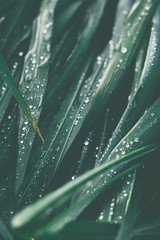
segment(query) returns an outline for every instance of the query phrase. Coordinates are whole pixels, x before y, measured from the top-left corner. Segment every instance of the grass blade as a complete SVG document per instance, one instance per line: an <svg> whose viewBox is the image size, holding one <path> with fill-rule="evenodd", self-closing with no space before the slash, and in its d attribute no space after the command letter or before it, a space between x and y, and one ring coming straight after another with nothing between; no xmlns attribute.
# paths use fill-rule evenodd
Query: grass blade
<svg viewBox="0 0 160 240"><path fill-rule="evenodd" d="M158 65L160 59L160 55L158 50L160 46L160 42L159 40L160 34L159 27L160 19L159 17L160 9L158 7L153 19L153 25L149 44L146 58L143 71L139 81L140 82L136 84L135 89L130 95L134 94L131 99L112 136L111 140L108 145L106 152L109 157L109 154L131 128L136 122L142 114L151 103L153 100L153 95L155 91L156 86L158 85L159 79L160 74ZM129 178L126 178L123 183L122 191L118 190L118 196L116 192L113 197L119 202L113 209L114 213L112 217L112 221L119 221L115 214L118 213L118 215L125 216L126 209L125 206L127 207L129 195L132 194L132 187L134 183L135 173L132 173ZM123 201L119 200L124 188L127 193L128 197L123 199ZM142 56L140 55L141 61L143 61L143 48L142 51ZM126 143L126 148L130 147ZM128 185L127 182L131 182ZM111 204L111 203L107 205L109 206ZM155 81L154 83L153 85L153 81ZM138 62L139 65L139 59Z"/></svg>
<svg viewBox="0 0 160 240"><path fill-rule="evenodd" d="M54 9L56 5L57 1L53 0L45 0L42 4L39 14L33 24L33 28L32 37L29 49L29 51L26 56L25 59L23 71L20 83L20 88L22 92L26 99L26 101L30 108L30 110L36 122L38 122L42 108L42 103L46 88L47 83L49 63L50 53L50 47L51 43L52 29L54 18ZM25 173L33 142L35 135L35 133L29 124L29 123L22 112L20 114L20 121L18 139L19 137L19 151L17 161L16 178L15 189L16 193L17 193L23 181Z"/></svg>
<svg viewBox="0 0 160 240"><path fill-rule="evenodd" d="M113 57L108 66L104 74L100 85L93 97L88 113L82 127L86 128L91 124L95 118L104 108L108 102L115 92L115 91L122 80L125 73L139 45L140 41L147 26L150 20L153 15L158 3L156 0L149 3L147 0L143 1L137 0L131 10L126 22L125 22L123 30L119 42L116 47L114 52ZM141 13L145 11L144 15Z"/></svg>
<svg viewBox="0 0 160 240"><path fill-rule="evenodd" d="M32 194L31 198L36 196L36 198L40 195L44 194L44 190L46 189L59 165L63 157L70 146L72 142L72 140L75 136L79 127L76 122L79 117L81 109L85 103L86 98L94 80L93 78L92 83L88 81L84 82L84 78L87 77L88 71L89 66L90 68L90 62L92 59L92 53L85 61L85 65L83 64L81 68L84 74L78 73L68 94L55 120L51 123L46 131L46 145L39 148L35 154L31 159L32 162L36 155L37 165L34 165L32 172L31 177L27 179L27 187L24 192L24 196L28 198L32 189L34 189L34 194ZM105 0L100 5L99 2L94 3L94 12L88 14L91 15L90 21L85 29L84 34L81 40L81 44L84 45L87 40L88 44L89 44L100 20L103 13L103 9L107 1ZM92 28L89 39L85 40L85 36L91 23ZM35 183L39 177L41 180L41 184L36 185L36 190L35 187ZM71 61L76 61L72 58L71 56ZM97 15L97 6L99 10ZM71 134L75 135L72 138ZM78 52L79 48L76 48ZM42 184L44 187L42 190ZM96 20L94 19L96 15ZM86 60L89 62L87 64ZM24 203L26 201L23 199ZM97 72L97 69L94 71ZM31 169L28 171L31 172ZM99 65L97 68L99 69Z"/></svg>
<svg viewBox="0 0 160 240"><path fill-rule="evenodd" d="M104 154L101 159L103 163L106 162L110 163L110 160L115 159L121 157L125 154L129 154L128 153L137 149L140 147L145 146L142 144L147 144L160 134L158 126L159 126L160 116L158 112L158 111L160 104L160 99L158 99L148 110L137 123L131 130L119 143L114 149L109 156ZM98 181L92 182L93 188L97 188L101 185L101 181L107 177L107 173L103 175L103 178ZM80 195L78 198L82 199L86 196L86 191L90 191L90 187L85 186L87 187L83 189L83 192L82 189ZM126 188L127 186L127 181L126 183ZM125 147L128 146L129 144L129 147ZM113 171L114 173L114 168Z"/></svg>
<svg viewBox="0 0 160 240"><path fill-rule="evenodd" d="M131 163L133 161L138 157L142 156L147 153L156 149L160 144L150 145L150 146L139 149L121 158L109 162L82 175L73 181L63 186L55 192L51 193L42 199L38 200L36 204L32 204L23 210L16 216L12 220L12 228L16 229L20 232L25 232L30 235L31 234L31 230L37 233L41 231L39 228L44 222L48 225L47 221L48 215L46 211L50 207L50 213L60 207L62 205L82 186L88 182L91 187L93 180L99 178L99 175L105 173L108 168L108 172L113 166L118 168L121 166L125 167L127 163ZM124 171L124 175L133 168L126 170L125 172L123 168L122 175L120 173L116 176L111 177L108 181L104 181L100 188L96 188L96 192L91 190L90 194L85 194L84 199L79 199L76 204L77 204L77 208L71 206L71 213L69 209L62 213L62 217L58 216L50 224L51 227L47 227L49 232L51 231L53 233L60 229L67 223L71 221L76 218L77 210L82 211L86 202L90 201L90 199L97 196L97 193L100 193L104 187L108 186L112 181L118 179L122 176ZM31 227L34 221L34 229ZM79 202L80 202L80 206L78 207Z"/></svg>
<svg viewBox="0 0 160 240"><path fill-rule="evenodd" d="M152 103L155 90L159 83L160 74L159 65L160 58L160 54L158 50L160 47L160 31L159 27L160 21L160 7L158 7L158 8L153 19L153 25L151 33L150 42L149 42L147 54L143 71L140 80L140 85L136 93L129 103L121 119L112 136L110 143L108 147L108 153L110 153L117 144L125 135L137 121L141 116L149 105Z"/></svg>
<svg viewBox="0 0 160 240"><path fill-rule="evenodd" d="M76 70L81 63L82 63L82 59L86 56L87 50L91 44L91 42L95 33L103 13L104 7L107 1L108 0L103 0L100 5L97 0L97 2L93 2L90 7L88 11L86 16L87 20L86 25L83 30L75 47L70 56L64 65L62 70L61 71L57 76L55 80L52 84L49 84L48 88L53 89L53 91L50 91L47 95L45 99L45 103L50 102L52 98L55 101L57 97L57 93L59 93L59 89L64 88L67 86L70 81L72 75L75 74ZM52 104L52 102L51 101L50 105L48 104L48 105L49 110Z"/></svg>
<svg viewBox="0 0 160 240"><path fill-rule="evenodd" d="M4 80L10 88L11 89L14 96L21 107L23 111L31 123L34 129L35 129L42 140L43 141L44 141L42 136L36 123L25 101L17 87L15 82L6 64L6 63L3 58L1 54L0 57L0 72Z"/></svg>

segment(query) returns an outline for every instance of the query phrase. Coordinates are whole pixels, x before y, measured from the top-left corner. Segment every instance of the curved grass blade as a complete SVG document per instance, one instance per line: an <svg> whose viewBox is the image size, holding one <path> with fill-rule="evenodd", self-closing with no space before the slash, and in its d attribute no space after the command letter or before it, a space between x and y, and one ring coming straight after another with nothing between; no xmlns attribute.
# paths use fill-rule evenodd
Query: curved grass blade
<svg viewBox="0 0 160 240"><path fill-rule="evenodd" d="M160 102L159 98L148 110L137 123L130 131L119 143L113 150L109 156L106 153L105 160L103 161L107 161L111 159L116 157L118 158L124 154L125 154L136 149L136 148L148 143L158 135L159 135L158 127L159 121L159 117L158 110ZM125 180L124 178L123 186L123 190L128 191L128 193L126 192L128 195L130 192L129 188L132 188L131 184L133 177L134 179L134 175L132 172ZM122 216L126 210L127 205L127 198L123 200L123 204L124 210L121 206L119 211L123 213ZM116 192L115 193L113 197L114 198L119 199L118 202L121 203L120 198L121 194ZM113 220L114 222L115 217L117 222L118 220L116 217L116 211L114 216L113 214ZM116 210L116 208L113 209ZM154 116L155 113L155 118Z"/></svg>
<svg viewBox="0 0 160 240"><path fill-rule="evenodd" d="M155 17L156 21L154 21L154 26L151 34L150 43L148 49L147 57L143 71L142 76L135 86L135 88L131 94L132 97L113 135L111 140L106 151L108 154L112 151L114 147L122 138L128 131L134 122L136 122L139 117L152 100L154 91L159 80L159 76L158 65L160 55L159 55L158 51L154 51L155 46L158 45L158 50L159 46L159 38L158 19L159 12L158 8ZM114 213L110 219L112 222L121 220L118 215L122 216L125 215L126 209L129 196L132 192L132 186L134 183L134 177L135 173L133 173L124 181L122 190L119 189L120 194L115 193L113 198L117 198L118 203L113 208ZM144 50L142 49L139 57L141 61L141 65L143 65L143 60ZM121 194L123 197L123 190L128 194L127 198L123 198L123 201L121 201ZM155 59L153 56L153 61L150 61L154 53L156 52ZM153 85L152 75L155 82ZM125 147L129 147L128 143ZM109 212L107 208L105 212ZM110 206L111 203L107 205ZM106 213L103 214L106 215ZM139 64L139 59L138 62Z"/></svg>
<svg viewBox="0 0 160 240"><path fill-rule="evenodd" d="M141 75L143 70L144 64L144 63L146 56L147 45L145 40L144 40L140 49L137 57L136 60L134 73L134 77L132 85L130 94L128 98L129 103L131 100L137 92L141 84Z"/></svg>
<svg viewBox="0 0 160 240"><path fill-rule="evenodd" d="M142 115L148 106L152 103L155 90L159 83L160 73L159 64L160 58L160 54L158 49L160 48L160 31L159 27L160 21L160 7L158 7L158 8L153 19L153 26L151 31L151 35L149 44L146 58L145 63L142 74L140 80L140 85L136 93L131 100L128 105L113 134L110 142L108 148L108 154L110 153L117 144L125 135L138 120Z"/></svg>
<svg viewBox="0 0 160 240"><path fill-rule="evenodd" d="M124 22L126 20L127 14L127 10L129 13L130 8L132 4L132 2L130 1L126 1L128 2L121 0L123 1L119 1L117 8L116 18L114 28L112 40L110 42L110 50L109 57L112 58L112 54L114 49L114 45L116 45L120 37ZM100 153L101 149L101 145L100 147L97 154L96 166L98 166L100 164L101 160L100 155L102 156L104 151L104 149L102 153ZM105 130L106 126L105 127L104 125L104 130L102 137L102 145L104 140L105 136L103 136L105 134ZM122 15L121 13L123 8L124 10L125 8L125 14ZM105 70L104 68L102 75L102 77L100 77L100 79L103 78L103 75ZM105 145L103 148L106 147ZM106 123L104 124L106 125ZM106 66L107 68L107 65Z"/></svg>
<svg viewBox="0 0 160 240"><path fill-rule="evenodd" d="M133 234L133 220L137 211L139 204L142 192L142 188L144 183L144 179L143 169L137 169L139 170L135 170L135 174L133 174L132 187L130 199L128 199L128 205L126 213L123 219L119 230L117 235L116 240L131 239L131 238Z"/></svg>
<svg viewBox="0 0 160 240"><path fill-rule="evenodd" d="M158 99L148 110L137 123L131 130L120 142L116 147L111 153L110 156L104 154L101 159L103 163L107 161L108 163L113 159L115 159L121 157L126 154L147 144L160 134L159 129L160 116L158 110L160 106L160 99ZM97 188L101 185L101 181L105 179L107 177L107 173L105 173L99 181L96 181L92 183L93 188ZM86 186L80 194L78 198L82 199L86 196L86 191L90 191L90 187ZM123 190L127 190L127 181L125 181L126 186ZM112 174L116 173L116 172L113 167L112 172ZM121 195L117 195L120 202L120 199ZM130 178L132 177L131 173L128 177ZM123 208L121 208L121 209L123 213ZM125 204L123 207L124 207L125 210ZM128 146L130 147L126 147L126 145Z"/></svg>
<svg viewBox="0 0 160 240"><path fill-rule="evenodd" d="M127 14L129 11L132 5L132 1L128 1L120 0L117 7L115 23L113 29L113 34L112 39L109 43L110 50L107 53L109 52L109 58L112 58L114 47L117 43L119 39L123 26L124 22L126 19ZM104 124L104 128L102 132L101 142L99 147L96 148L96 149L98 148L98 152L96 151L94 152L97 152L96 156L96 160L95 165L98 166L99 164L99 160L101 155L103 154L105 146L105 140L107 133L107 128L108 110L110 109L107 109L107 115ZM87 152L89 148L88 144L87 146L84 146L84 150L85 154L82 158L86 158ZM76 175L72 176L75 178L75 177L79 171L79 170L81 167L81 161L80 159L78 168L76 172ZM85 144L87 142L89 145L88 137L86 142L85 140ZM107 66L107 62L105 59L105 66ZM87 162L87 158L83 161ZM103 54L105 57L106 59L105 52L104 54ZM123 15L122 13L123 11ZM103 76L103 73L102 74ZM101 80L101 77L100 78ZM83 153L82 154L83 156Z"/></svg>
<svg viewBox="0 0 160 240"><path fill-rule="evenodd" d="M50 55L50 50L52 31L54 11L55 5L56 7L57 0L45 0L42 4L39 14L33 24L33 28L32 37L29 49L29 51L26 56L22 75L20 83L20 88L24 96L32 114L36 122L38 122L42 108L42 104L44 93L45 93L48 76L49 61ZM18 134L19 142L19 151L17 160L16 177L15 189L16 193L17 193L22 183L25 174L29 156L30 156L31 149L35 135L35 133L32 129L27 120L21 111L20 115L19 136ZM45 142L41 136L43 143Z"/></svg>
<svg viewBox="0 0 160 240"><path fill-rule="evenodd" d="M87 107L88 100L87 96L95 79L94 77L91 82L89 78L84 82L86 75L88 72L88 68L92 59L92 55L87 58L82 66L82 73L80 71L75 78L77 80L73 82L73 84L55 120L51 123L46 132L46 145L38 149L37 153L33 154L31 161L36 158L38 160L36 165L35 160L32 175L29 179L27 189L25 186L25 192L23 189L24 197L27 193L27 199L30 199L36 195L36 199L40 195L44 195L44 189L46 189L59 165L63 157L73 141L78 130L79 129L78 120L81 121L81 111L86 105ZM93 28L94 32L103 13L103 9L106 3L106 0L104 0L102 5L98 1L94 7L94 11L91 19L87 28L92 24L91 35L93 34ZM96 75L100 67L101 66L97 65L93 76ZM40 185L37 180L40 177ZM33 191L35 195L29 193ZM97 14L97 8L99 9ZM44 188L41 188L43 184ZM96 20L94 19L96 15ZM86 112L85 108L84 113ZM31 172L31 169L28 171Z"/></svg>
<svg viewBox="0 0 160 240"><path fill-rule="evenodd" d="M105 118L104 125L101 137L100 145L99 145L97 154L96 159L95 166L98 166L99 165L99 161L103 152L104 152L105 144L105 140L107 133L107 125L108 117L109 109L107 109L106 117Z"/></svg>
<svg viewBox="0 0 160 240"><path fill-rule="evenodd" d="M17 101L20 105L23 111L31 123L34 129L35 129L42 140L43 141L44 141L42 136L36 123L25 101L17 87L15 82L5 62L1 54L0 55L0 73L2 76L4 80L10 88L12 90L13 94Z"/></svg>
<svg viewBox="0 0 160 240"><path fill-rule="evenodd" d="M124 156L118 159L106 163L101 166L87 172L79 177L73 181L68 183L60 188L54 192L49 194L35 203L27 207L18 214L14 216L11 222L12 228L16 230L21 234L25 233L31 235L33 232L37 234L41 232L47 234L51 234L55 232L60 230L64 225L73 220L78 216L77 212L80 213L92 199L96 197L102 190L113 182L117 180L130 171L140 165L135 165L134 167L128 168L130 164L133 165L136 159L148 153L153 151L159 147L159 143L139 149ZM62 212L62 217L60 213L53 221L50 221L50 215L54 214L56 215L57 210L61 208L68 199L76 193L79 188L84 186L87 182L90 187L90 193L85 194L84 198L79 199L76 204L72 206L67 210ZM111 176L106 178L101 185L97 188L93 189L93 180L97 182L100 177L100 175L110 171L114 166L117 170L121 168L121 171L116 175ZM46 229L41 230L41 226L46 224Z"/></svg>
<svg viewBox="0 0 160 240"><path fill-rule="evenodd" d="M91 103L90 108L86 117L83 124L83 128L88 128L99 113L103 111L104 108L108 102L115 92L115 91L122 80L125 73L139 45L140 41L147 26L158 4L157 0L150 2L142 0L136 1L131 10L126 22L125 22L123 30L119 42L116 47L112 58L104 74L100 85L93 97ZM144 13L146 14L141 14Z"/></svg>
<svg viewBox="0 0 160 240"><path fill-rule="evenodd" d="M128 133L117 145L113 150L109 156L109 157L106 155L104 156L105 160L110 159L117 157L122 156L122 155L134 150L139 147L148 143L160 134L158 127L158 126L160 119L159 109L160 103L160 98L158 98L152 105L144 114L140 119Z"/></svg>
<svg viewBox="0 0 160 240"><path fill-rule="evenodd" d="M72 129L75 124L76 119L79 112L75 111L73 106L79 99L79 94L83 89L88 90L84 88L85 82L84 84L84 79L87 73L88 69L90 65L90 61L87 62L89 63L85 63L85 66L82 66L83 73L79 72L78 76L76 76L79 80L78 84L74 81L63 104L60 110L55 119L49 127L46 132L45 139L46 140L45 145L37 149L37 152L34 153L31 159L31 163L37 159L38 159L37 165L32 165L32 169L29 167L30 176L28 186L24 188L22 198L20 198L20 202L25 201L23 198L31 199L30 192L32 192L32 198L33 196L33 188L35 194L39 196L44 194L44 190L46 189L54 174L61 160L65 150L66 150L66 146L67 142L71 135ZM36 180L40 177L40 182ZM52 131L52 135L48 134ZM83 103L80 102L81 106ZM42 187L43 184L43 189ZM36 185L36 190L35 188Z"/></svg>
<svg viewBox="0 0 160 240"><path fill-rule="evenodd" d="M2 92L1 90L0 103L0 124L1 122L2 121L7 108L8 108L12 95L12 92L10 88L8 87L6 82L3 82L1 86ZM15 80L16 84L19 80L19 78L21 74L23 66L23 56L19 56L17 57L18 54L16 50L13 63L14 62L13 66L11 70L11 74ZM21 46L20 50L21 50L20 54L25 54L25 50L26 44L24 44L23 49ZM26 35L25 33L24 41L25 39L25 38L29 36L29 31ZM9 61L9 65L11 65L11 61ZM18 48L17 50L19 50Z"/></svg>
<svg viewBox="0 0 160 240"><path fill-rule="evenodd" d="M38 153L33 154L31 161L34 162L34 169L31 175L31 167L29 169L28 186L24 185L25 190L22 190L23 194L19 201L22 202L28 202L28 198L29 199L35 198L34 194L38 195L36 198L43 195L46 189L64 156L74 139L88 110L88 104L91 96L99 84L99 80L100 80L111 56L113 51L112 44L110 44L109 47L107 46L102 55L104 60L99 64L95 66L92 76L81 86L81 83L78 85L76 90L70 90L73 92L73 96L69 94L69 99L66 99L60 110L56 120L52 123L46 132L46 146L41 148ZM40 159L40 162L37 162L37 166L35 163L35 159ZM121 34L120 33L120 29L118 29L117 35ZM40 180L41 184L38 183L38 177ZM104 9L101 4L100 9ZM53 132L51 136L50 132ZM55 125L57 127L55 130ZM80 87L81 91L79 92ZM116 42L113 43L116 44ZM82 81L82 79L79 80Z"/></svg>
<svg viewBox="0 0 160 240"><path fill-rule="evenodd" d="M158 7L154 17L152 30L149 44L148 49L147 55L141 77L139 81L135 86L135 90L131 94L132 97L122 117L119 122L119 123L114 132L105 153L109 154L130 129L143 113L147 107L151 104L155 90L155 89L158 84L160 75L159 67L158 66L160 58L160 55L158 50L160 46L160 42L159 40L160 36L159 25L160 21L159 14L160 12ZM113 208L114 215L113 213L111 220L112 222L117 221L121 221L118 216L125 216L126 209L127 210L129 195L132 194L132 187L134 183L135 172L128 177L124 180L123 184L122 190L117 191L118 195L115 191L113 198L117 199L118 204L116 204ZM127 197L121 200L121 195L123 196L123 191L126 191ZM141 50L142 58L140 54L142 65L143 63L143 50ZM125 144L126 148L129 148L129 144ZM105 210L108 212L108 209Z"/></svg>
<svg viewBox="0 0 160 240"><path fill-rule="evenodd" d="M62 70L61 71L56 77L56 78L52 83L48 85L48 88L53 90L48 92L47 96L46 96L44 104L48 105L47 109L51 109L53 102L51 102L51 98L55 101L60 89L63 87L64 88L67 86L71 78L75 73L77 68L79 67L82 62L82 60L86 55L87 49L88 49L90 45L97 28L101 17L103 13L104 7L107 1L108 0L104 0L99 3L99 0L97 1L92 3L91 6L88 11L86 17L87 20L86 25L83 30L79 37L79 39L75 47L70 56L64 65Z"/></svg>

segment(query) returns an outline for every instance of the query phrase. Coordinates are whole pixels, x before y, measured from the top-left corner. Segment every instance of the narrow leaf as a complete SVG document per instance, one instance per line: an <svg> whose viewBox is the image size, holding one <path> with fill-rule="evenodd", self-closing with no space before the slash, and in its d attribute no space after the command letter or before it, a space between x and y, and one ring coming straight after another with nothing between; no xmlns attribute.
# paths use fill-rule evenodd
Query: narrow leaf
<svg viewBox="0 0 160 240"><path fill-rule="evenodd" d="M38 15L33 24L32 37L29 49L29 51L26 56L24 64L23 71L20 83L20 88L22 93L25 97L26 101L29 106L31 113L35 120L33 122L33 126L40 136L44 144L44 139L43 139L35 122L38 122L42 108L43 97L45 93L48 76L49 61L50 55L50 50L52 31L53 24L54 18L54 9L58 0L44 0L42 4L39 15ZM17 193L22 183L25 174L29 156L30 156L31 149L35 135L35 133L29 124L29 123L22 112L20 112L20 116L19 133L18 137L19 139L19 149L17 162L16 177L15 191Z"/></svg>
<svg viewBox="0 0 160 240"><path fill-rule="evenodd" d="M37 132L42 140L44 142L43 138L34 119L35 118L33 118L28 106L27 105L25 101L17 87L15 82L6 64L1 54L0 55L0 72L4 80L11 89L13 94L17 101L20 105L23 111L31 123L33 127Z"/></svg>
<svg viewBox="0 0 160 240"><path fill-rule="evenodd" d="M122 175L128 173L132 168L125 171L126 164L133 162L134 165L134 160L138 157L143 156L143 155L156 149L159 147L159 144L155 144L137 150L116 160L111 161L101 166L87 172L79 177L73 181L68 183L52 193L39 200L34 204L32 204L24 209L17 215L12 219L12 227L20 232L28 232L27 234L31 234L32 225L34 221L34 228L32 231L36 231L40 233L42 231L38 228L44 224L49 224L47 219L49 215L55 211L67 201L79 188L88 182L88 186L90 186L90 194L85 194L84 198L79 199L76 203L77 207L71 206L71 211L69 207L69 209L62 213L62 216L57 216L53 222L54 223L50 222L50 226L47 231L51 232L55 232L61 228L67 223L71 221L76 218L77 213L77 209L80 213L88 203L92 197L92 200L107 186L112 182L122 177ZM92 185L96 178L96 182L100 177L100 174L106 173L106 170L110 171L113 167L118 170L121 166L123 168L122 173L108 177L103 181L101 187L97 188L93 191ZM47 215L47 211L48 207L50 210Z"/></svg>

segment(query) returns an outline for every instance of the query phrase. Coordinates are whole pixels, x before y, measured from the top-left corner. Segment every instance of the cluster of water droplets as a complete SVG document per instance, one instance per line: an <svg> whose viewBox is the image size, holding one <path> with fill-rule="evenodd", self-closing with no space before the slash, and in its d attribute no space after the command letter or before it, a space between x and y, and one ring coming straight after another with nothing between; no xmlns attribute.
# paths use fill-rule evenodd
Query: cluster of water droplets
<svg viewBox="0 0 160 240"><path fill-rule="evenodd" d="M6 92L8 88L6 83L5 82L1 84L3 85L0 86L0 97L4 95Z"/></svg>
<svg viewBox="0 0 160 240"><path fill-rule="evenodd" d="M52 33L53 19L54 12L53 10L56 3L55 1L44 1L42 4L40 14L35 20L33 25L32 38L30 46L29 51L25 57L24 67L23 72L20 83L20 87L22 94L26 101L30 111L37 124L38 122L42 107L42 103L44 94L46 89L48 74L48 69L50 54L50 49ZM19 149L17 166L16 177L17 182L17 186L19 186L23 180L24 175L33 142L35 131L27 119L21 111L20 113L20 119L18 139L19 139ZM26 204L32 201L32 193L31 188L28 191L26 198ZM37 179L39 175L38 171L37 171L33 178L32 185L33 183L35 190L37 187ZM23 52L19 52L19 56L23 56ZM43 194L39 193L39 198ZM21 198L21 196L18 197Z"/></svg>

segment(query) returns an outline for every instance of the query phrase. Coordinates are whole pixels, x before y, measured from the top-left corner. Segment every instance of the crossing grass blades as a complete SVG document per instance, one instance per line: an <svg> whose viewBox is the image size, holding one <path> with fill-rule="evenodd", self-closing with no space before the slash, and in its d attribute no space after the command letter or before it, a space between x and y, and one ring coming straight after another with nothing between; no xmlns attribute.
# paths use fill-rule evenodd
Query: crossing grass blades
<svg viewBox="0 0 160 240"><path fill-rule="evenodd" d="M160 194L159 185L160 177L159 173L160 141L160 66L160 7L159 0L39 0L32 1L28 0L0 0L0 157L0 239L5 240L127 240L141 240L160 239L160 209L159 204Z"/></svg>

